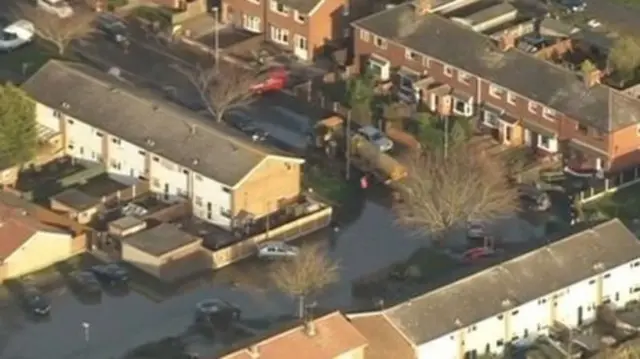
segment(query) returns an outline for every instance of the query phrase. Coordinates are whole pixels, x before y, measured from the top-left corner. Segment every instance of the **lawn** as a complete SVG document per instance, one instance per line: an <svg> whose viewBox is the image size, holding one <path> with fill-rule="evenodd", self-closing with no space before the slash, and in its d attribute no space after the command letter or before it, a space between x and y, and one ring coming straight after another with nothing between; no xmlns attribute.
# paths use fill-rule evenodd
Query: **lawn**
<svg viewBox="0 0 640 359"><path fill-rule="evenodd" d="M417 249L405 262L397 265L393 270L398 274L402 274L424 282L436 279L441 275L450 273L455 269L459 267L459 262L458 262L446 254L429 247Z"/></svg>
<svg viewBox="0 0 640 359"><path fill-rule="evenodd" d="M341 203L345 201L353 190L353 185L337 175L316 165L311 165L305 168L303 181L306 187L312 189L314 193L315 193L326 200L336 203Z"/></svg>

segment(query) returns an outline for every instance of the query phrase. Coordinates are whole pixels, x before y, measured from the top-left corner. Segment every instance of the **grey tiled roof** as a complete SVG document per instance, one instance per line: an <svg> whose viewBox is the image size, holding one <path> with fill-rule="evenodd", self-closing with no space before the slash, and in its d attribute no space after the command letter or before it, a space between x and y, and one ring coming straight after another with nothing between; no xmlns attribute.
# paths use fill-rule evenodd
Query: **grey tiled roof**
<svg viewBox="0 0 640 359"><path fill-rule="evenodd" d="M640 257L640 242L619 220L615 219L568 237L430 292L386 310L384 314L416 345L425 343L457 329L458 325L467 326L508 310L512 307L537 299L596 274L595 264L602 264L606 269L615 267Z"/></svg>
<svg viewBox="0 0 640 359"><path fill-rule="evenodd" d="M37 101L108 133L116 136L221 183L231 186L236 184L268 155L271 151L245 139L241 134L221 124L214 123L193 112L171 104L164 99L137 88L126 82L108 74L81 64L62 62L51 60L23 84L23 89Z"/></svg>
<svg viewBox="0 0 640 359"><path fill-rule="evenodd" d="M470 73L490 81L532 100L541 103L583 123L605 131L611 131L640 122L640 101L632 100L627 96L604 85L596 85L590 88L586 87L578 75L568 70L532 56L517 49L511 49L505 52L500 51L489 37L435 14L416 15L410 2L356 21L354 25Z"/></svg>

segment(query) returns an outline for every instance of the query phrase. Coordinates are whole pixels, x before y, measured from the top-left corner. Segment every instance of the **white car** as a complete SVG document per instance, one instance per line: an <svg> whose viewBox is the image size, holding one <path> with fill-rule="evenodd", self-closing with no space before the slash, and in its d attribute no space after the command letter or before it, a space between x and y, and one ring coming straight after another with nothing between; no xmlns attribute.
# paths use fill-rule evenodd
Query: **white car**
<svg viewBox="0 0 640 359"><path fill-rule="evenodd" d="M271 242L260 246L258 249L258 258L286 258L293 257L297 256L299 252L299 248L294 246L289 245L283 242Z"/></svg>
<svg viewBox="0 0 640 359"><path fill-rule="evenodd" d="M359 128L358 133L362 136L377 147L381 152L387 152L393 149L393 142L387 137L378 129L373 126L369 125Z"/></svg>
<svg viewBox="0 0 640 359"><path fill-rule="evenodd" d="M73 16L74 12L70 4L64 0L37 0L37 7L50 14L57 16L61 18L67 18Z"/></svg>
<svg viewBox="0 0 640 359"><path fill-rule="evenodd" d="M29 43L33 40L35 33L35 29L34 24L26 20L19 20L2 29L0 36L0 51L10 51L20 47Z"/></svg>

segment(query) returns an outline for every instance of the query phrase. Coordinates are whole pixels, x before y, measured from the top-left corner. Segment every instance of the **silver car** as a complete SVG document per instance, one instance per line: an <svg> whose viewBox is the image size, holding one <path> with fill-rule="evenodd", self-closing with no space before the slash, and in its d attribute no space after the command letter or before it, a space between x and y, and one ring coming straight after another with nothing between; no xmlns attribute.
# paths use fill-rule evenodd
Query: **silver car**
<svg viewBox="0 0 640 359"><path fill-rule="evenodd" d="M381 152L387 152L393 149L393 141L386 136L377 128L370 125L362 127L357 132L364 137L370 142L376 146Z"/></svg>
<svg viewBox="0 0 640 359"><path fill-rule="evenodd" d="M259 246L258 251L258 258L288 258L297 256L299 252L299 248L282 242L272 242Z"/></svg>

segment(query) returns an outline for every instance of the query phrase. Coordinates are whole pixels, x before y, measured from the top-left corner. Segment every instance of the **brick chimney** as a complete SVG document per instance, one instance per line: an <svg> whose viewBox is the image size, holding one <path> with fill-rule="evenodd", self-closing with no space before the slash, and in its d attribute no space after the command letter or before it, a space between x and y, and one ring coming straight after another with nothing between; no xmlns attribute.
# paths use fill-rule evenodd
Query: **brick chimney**
<svg viewBox="0 0 640 359"><path fill-rule="evenodd" d="M415 0L414 6L414 10L416 15L421 16L426 14L429 13L432 7L433 0Z"/></svg>
<svg viewBox="0 0 640 359"><path fill-rule="evenodd" d="M594 69L594 70L587 72L583 74L583 79L586 87L589 88L593 87L595 85L600 83L602 75L602 72L598 69Z"/></svg>
<svg viewBox="0 0 640 359"><path fill-rule="evenodd" d="M505 31L500 37L498 41L498 45L500 50L503 51L507 51L510 49L515 47L516 37L515 33L513 32Z"/></svg>

